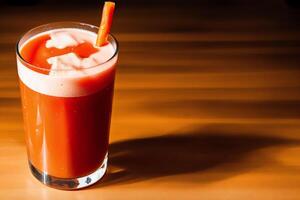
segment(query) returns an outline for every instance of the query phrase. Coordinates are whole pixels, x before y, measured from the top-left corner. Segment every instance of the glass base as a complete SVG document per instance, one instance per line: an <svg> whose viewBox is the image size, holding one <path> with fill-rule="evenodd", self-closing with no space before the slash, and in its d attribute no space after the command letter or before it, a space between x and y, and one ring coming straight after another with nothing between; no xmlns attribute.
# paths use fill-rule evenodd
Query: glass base
<svg viewBox="0 0 300 200"><path fill-rule="evenodd" d="M107 154L100 168L90 174L89 175L77 178L60 178L49 175L37 169L29 162L30 169L34 177L40 181L42 183L46 185L57 189L68 190L74 190L82 188L87 187L95 183L103 177L106 171L107 167Z"/></svg>

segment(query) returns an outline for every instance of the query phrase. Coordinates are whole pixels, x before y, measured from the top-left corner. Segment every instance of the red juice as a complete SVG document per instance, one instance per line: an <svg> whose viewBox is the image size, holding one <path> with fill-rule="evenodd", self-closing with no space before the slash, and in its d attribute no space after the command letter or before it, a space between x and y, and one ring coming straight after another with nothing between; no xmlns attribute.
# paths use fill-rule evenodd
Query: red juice
<svg viewBox="0 0 300 200"><path fill-rule="evenodd" d="M84 30L77 28L61 28L42 32L32 36L20 45L18 59L18 70L22 101L23 114L27 148L29 162L38 173L60 179L72 179L90 175L105 164L108 150L109 134L115 74L115 66L117 59L117 45L109 42L106 46L98 48L93 45L96 38L96 31Z"/></svg>

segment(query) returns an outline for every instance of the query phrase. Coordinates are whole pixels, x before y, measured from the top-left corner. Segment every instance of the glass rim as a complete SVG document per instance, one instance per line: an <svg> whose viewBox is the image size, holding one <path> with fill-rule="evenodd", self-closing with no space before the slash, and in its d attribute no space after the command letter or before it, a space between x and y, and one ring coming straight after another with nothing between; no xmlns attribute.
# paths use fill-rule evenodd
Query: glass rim
<svg viewBox="0 0 300 200"><path fill-rule="evenodd" d="M23 65L28 68L28 66L31 68L44 71L46 72L55 71L74 71L74 69L47 69L40 67L37 66L30 63L23 58L20 52L20 48L19 48L21 40L28 34L36 30L48 27L54 27L52 30L66 28L72 28L77 29L75 28L81 29L78 27L71 27L72 25L75 26L84 26L89 27L98 31L100 29L97 26L85 23L72 21L63 21L61 22L54 22L45 24L38 26L35 27L27 31L21 35L16 44L16 50L17 58L19 59L27 65ZM113 59L118 55L119 49L119 45L117 39L112 34L108 34L108 38L111 38L114 43L115 43L115 47L113 55L110 58L103 62L83 69L89 69L98 67L107 63ZM65 24L67 26L71 26L69 27L56 27L55 26L63 25ZM84 29L82 29L86 31L93 32L91 30ZM42 31L40 33L46 32L50 30L52 29L48 30ZM39 34L38 32L36 35ZM94 32L95 33L97 34L98 33Z"/></svg>

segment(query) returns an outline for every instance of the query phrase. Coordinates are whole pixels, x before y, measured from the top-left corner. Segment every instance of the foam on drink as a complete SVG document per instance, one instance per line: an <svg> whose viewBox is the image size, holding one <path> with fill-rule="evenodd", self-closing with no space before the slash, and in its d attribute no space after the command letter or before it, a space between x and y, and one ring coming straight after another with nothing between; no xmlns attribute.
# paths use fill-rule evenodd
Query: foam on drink
<svg viewBox="0 0 300 200"><path fill-rule="evenodd" d="M82 96L87 95L103 88L110 77L111 72L114 68L117 59L116 57L112 58L116 50L110 42L106 45L101 47L97 47L99 50L91 54L87 57L82 57L73 52L47 58L47 63L51 66L48 74L43 74L31 69L19 60L18 63L18 71L21 81L27 86L33 90L40 93L52 96L69 97ZM45 47L49 49L50 53L51 48L62 49L69 47L75 47L85 42L92 44L95 44L97 36L94 32L92 32L80 29L70 28L66 28L64 29L56 29L36 35L24 43L21 47L19 52L22 52L22 48L32 40L34 40L41 35L49 35L50 39L46 42ZM94 82L90 84L80 84L89 81ZM92 87L88 87L87 85L93 85Z"/></svg>

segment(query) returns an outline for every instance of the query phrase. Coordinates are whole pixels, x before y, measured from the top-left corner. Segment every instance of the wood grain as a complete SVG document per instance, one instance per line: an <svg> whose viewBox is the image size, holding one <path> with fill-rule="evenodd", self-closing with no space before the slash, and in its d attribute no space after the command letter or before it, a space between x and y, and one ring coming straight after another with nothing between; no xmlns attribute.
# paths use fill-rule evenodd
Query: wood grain
<svg viewBox="0 0 300 200"><path fill-rule="evenodd" d="M0 199L198 199L269 199L276 200L300 198L300 41L299 10L288 8L283 1L265 1L240 3L233 1L227 5L211 3L181 6L171 5L151 6L134 5L117 7L113 30L120 43L120 51L112 120L109 170L104 180L89 188L74 192L60 191L46 187L33 178L28 169L22 124L22 115L20 107L20 96L18 88L14 46L21 34L31 28L49 22L70 20L98 24L98 10L93 6L80 6L56 8L43 4L31 7L2 7L0 17L0 195Z"/></svg>

